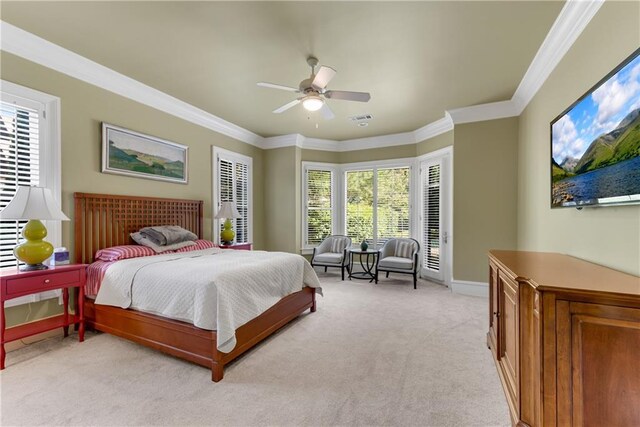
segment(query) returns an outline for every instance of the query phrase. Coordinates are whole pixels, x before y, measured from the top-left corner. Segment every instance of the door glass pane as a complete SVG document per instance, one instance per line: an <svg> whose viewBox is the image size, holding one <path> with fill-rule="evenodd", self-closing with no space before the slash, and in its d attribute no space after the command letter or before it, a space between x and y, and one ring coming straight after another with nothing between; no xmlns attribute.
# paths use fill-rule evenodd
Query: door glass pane
<svg viewBox="0 0 640 427"><path fill-rule="evenodd" d="M441 201L440 192L440 164L433 164L426 167L426 171L423 171L423 213L424 222L423 229L423 244L425 249L423 252L423 264L425 268L434 271L440 271L440 241L441 237L440 206Z"/></svg>

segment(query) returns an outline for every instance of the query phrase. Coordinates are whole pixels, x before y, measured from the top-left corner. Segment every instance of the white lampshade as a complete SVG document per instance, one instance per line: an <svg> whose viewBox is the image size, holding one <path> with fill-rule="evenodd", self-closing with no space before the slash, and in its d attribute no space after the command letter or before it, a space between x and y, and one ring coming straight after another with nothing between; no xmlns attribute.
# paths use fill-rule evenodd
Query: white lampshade
<svg viewBox="0 0 640 427"><path fill-rule="evenodd" d="M235 202L221 202L221 205L215 218L219 219L240 218L241 216L236 207Z"/></svg>
<svg viewBox="0 0 640 427"><path fill-rule="evenodd" d="M309 111L316 111L322 108L324 104L324 101L318 96L312 95L310 95L306 97L305 98L302 102L304 108Z"/></svg>
<svg viewBox="0 0 640 427"><path fill-rule="evenodd" d="M48 220L70 220L61 210L49 189L39 187L19 186L17 191L13 198L5 208L0 213L0 217L4 220L19 220L23 219Z"/></svg>

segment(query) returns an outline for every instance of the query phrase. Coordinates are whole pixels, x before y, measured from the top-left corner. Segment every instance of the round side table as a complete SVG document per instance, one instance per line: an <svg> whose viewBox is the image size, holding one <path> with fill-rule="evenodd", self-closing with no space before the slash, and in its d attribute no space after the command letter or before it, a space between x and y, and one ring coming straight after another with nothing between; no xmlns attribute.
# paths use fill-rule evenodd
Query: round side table
<svg viewBox="0 0 640 427"><path fill-rule="evenodd" d="M376 278L375 271L375 267L379 254L379 250L371 249L364 251L359 248L349 249L349 280L351 278L368 280L371 282ZM359 255L359 263L363 271L354 272L354 255Z"/></svg>

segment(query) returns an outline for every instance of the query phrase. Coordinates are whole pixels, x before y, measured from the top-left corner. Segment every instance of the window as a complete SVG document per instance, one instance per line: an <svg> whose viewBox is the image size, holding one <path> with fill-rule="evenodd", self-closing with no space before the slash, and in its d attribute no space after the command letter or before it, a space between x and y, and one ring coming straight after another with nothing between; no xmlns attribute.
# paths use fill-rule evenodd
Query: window
<svg viewBox="0 0 640 427"><path fill-rule="evenodd" d="M0 105L0 209L4 208L14 196L18 186L39 186L49 188L61 206L60 167L59 107L59 98L52 96L2 80L2 87ZM0 220L0 268L14 267L19 264L13 255L13 247L22 242L21 231L26 221ZM61 230L60 221L44 221L48 231L47 240L55 246L61 246ZM4 305L11 306L58 296L59 292L54 291L10 300Z"/></svg>
<svg viewBox="0 0 640 427"><path fill-rule="evenodd" d="M394 237L410 237L410 167L404 167L374 168L362 170L346 171L346 229L347 235L356 241L367 240L375 245L379 245L388 239Z"/></svg>
<svg viewBox="0 0 640 427"><path fill-rule="evenodd" d="M373 170L366 170L362 171L346 171L346 233L355 244L365 239L373 239L374 235L374 218L373 214L374 198Z"/></svg>
<svg viewBox="0 0 640 427"><path fill-rule="evenodd" d="M418 182L413 183L412 170L414 159L395 160L339 165L320 163L303 162L302 187L303 191L302 204L302 250L309 249L318 245L329 234L344 234L349 236L356 246L363 238L376 247L392 237L410 237L413 229L411 211L412 189Z"/></svg>
<svg viewBox="0 0 640 427"><path fill-rule="evenodd" d="M304 172L303 181L303 187L304 191L303 198L303 247L313 247L318 245L329 235L334 234L334 230L336 225L335 216L336 207L335 198L335 172L334 168L321 165L307 164L305 163L303 168Z"/></svg>
<svg viewBox="0 0 640 427"><path fill-rule="evenodd" d="M215 147L214 148L213 160L214 180L213 184L215 205L214 216L222 202L229 201L235 202L241 217L232 220L235 233L235 243L251 243L252 238L251 179L252 158ZM214 230L222 231L223 221L214 219ZM218 241L220 232L214 232L214 240Z"/></svg>

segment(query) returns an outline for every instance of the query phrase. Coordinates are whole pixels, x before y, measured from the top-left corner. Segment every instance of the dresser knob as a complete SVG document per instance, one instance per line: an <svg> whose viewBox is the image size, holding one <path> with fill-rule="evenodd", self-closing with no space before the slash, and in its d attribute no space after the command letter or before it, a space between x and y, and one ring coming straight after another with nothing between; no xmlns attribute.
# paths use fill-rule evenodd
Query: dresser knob
<svg viewBox="0 0 640 427"><path fill-rule="evenodd" d="M45 279L44 282L46 284L50 283L50 279Z"/></svg>

